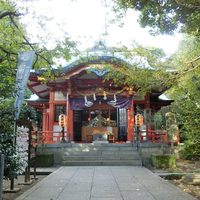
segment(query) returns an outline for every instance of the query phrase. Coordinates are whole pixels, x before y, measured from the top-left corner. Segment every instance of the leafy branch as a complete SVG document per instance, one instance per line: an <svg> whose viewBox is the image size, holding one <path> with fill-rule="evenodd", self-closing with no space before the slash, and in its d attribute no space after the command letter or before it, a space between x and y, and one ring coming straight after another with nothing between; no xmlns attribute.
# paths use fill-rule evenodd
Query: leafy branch
<svg viewBox="0 0 200 200"><path fill-rule="evenodd" d="M200 67L200 64L197 64L194 68L194 63L199 60L200 60L200 56L196 58L185 63L184 71L181 71L183 72L179 74L179 77L184 75L185 74L190 72L193 71L199 67ZM188 69L189 64L191 66L193 67L190 69Z"/></svg>
<svg viewBox="0 0 200 200"><path fill-rule="evenodd" d="M15 11L11 11L9 12L5 12L1 14L0 15L0 19L2 19L7 16L11 17L12 16L17 17L22 16L27 14L29 12L23 13L19 13Z"/></svg>

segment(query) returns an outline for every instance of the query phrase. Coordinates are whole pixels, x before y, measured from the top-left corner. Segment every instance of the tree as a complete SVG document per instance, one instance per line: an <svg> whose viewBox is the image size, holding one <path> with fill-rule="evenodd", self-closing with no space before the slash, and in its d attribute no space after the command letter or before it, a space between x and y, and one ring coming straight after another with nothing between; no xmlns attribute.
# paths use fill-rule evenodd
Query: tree
<svg viewBox="0 0 200 200"><path fill-rule="evenodd" d="M23 102L23 103L20 114L20 119L29 120L37 121L38 123L37 125L39 129L42 129L42 118L43 116L41 112L37 111L38 110L34 107L32 107L28 105L27 106L25 102ZM26 88L24 96L24 99L28 99L32 97L30 96L34 94L33 93L30 89Z"/></svg>
<svg viewBox="0 0 200 200"><path fill-rule="evenodd" d="M170 69L171 66L168 61L169 60L163 50L159 48L151 47L145 47L135 44L132 49L124 48L122 49L122 53L124 57L132 62L132 65L128 64L127 62L119 63L120 68L114 68L110 65L106 66L109 71L106 78L107 80L112 79L115 83L123 85L127 85L130 87L134 87L144 95L149 92L152 92L153 89L164 91L172 85L172 81L174 78L172 73L166 73L166 70ZM113 61L118 62L114 58Z"/></svg>
<svg viewBox="0 0 200 200"><path fill-rule="evenodd" d="M161 84L166 86L171 89L168 91L168 95L175 100L173 107L181 129L180 132L185 141L185 145L184 154L186 157L191 154L194 155L199 155L200 151L199 122L199 107L200 103L199 101L200 61L200 38L199 40L200 31L199 27L200 21L200 0L171 0L167 1L161 0L152 1L141 0L143 1L135 0L114 0L115 4L114 9L119 19L123 18L129 8L140 12L139 22L142 27L150 27L150 33L154 35L161 34L168 34L172 35L176 30L185 34L183 39L180 43L177 52L165 60L168 62L164 71L155 70L151 78L147 77L148 81L144 84L150 83L153 84L152 77ZM129 77L129 81L134 80ZM163 77L159 81L158 77ZM128 71L125 73L129 74Z"/></svg>
<svg viewBox="0 0 200 200"><path fill-rule="evenodd" d="M17 173L21 166L21 164L16 156L16 148L14 140L16 135L14 132L14 108L13 110L15 91L15 77L17 68L18 54L21 51L35 50L35 58L33 64L33 69L38 69L45 68L48 70L43 75L55 79L56 74L54 70L54 66L60 67L58 60L61 57L66 60L70 59L70 50L75 51L76 44L66 35L62 40L54 39L54 46L51 48L47 48L48 39L52 36L45 25L45 21L51 20L44 16L37 16L37 12L31 9L30 4L32 0L0 0L0 81L0 150L0 154L5 154L5 166L4 175L6 179L12 179L17 177ZM28 15L38 19L38 24L41 28L41 30L45 31L44 37L39 36L36 43L31 41L31 36L27 34L26 28L27 24L22 23L22 19L28 16Z"/></svg>
<svg viewBox="0 0 200 200"><path fill-rule="evenodd" d="M16 155L17 151L14 139L16 135L18 134L14 133L14 120L13 109L12 104L13 106L13 101L8 99L1 99L0 108L0 154L4 154L4 175L5 179L12 179L17 178L17 176L22 166L22 165Z"/></svg>
<svg viewBox="0 0 200 200"><path fill-rule="evenodd" d="M173 62L177 63L180 67L180 72L178 75L178 79L177 84L168 91L168 95L175 100L174 104L174 111L177 117L181 136L184 140L185 146L183 153L186 158L191 155L200 156L200 138L199 133L200 125L199 121L200 111L200 86L199 88L200 80L200 68L199 70L200 63L199 59L192 60L194 61L183 63L192 57L197 57L200 52L200 39L197 37L189 36L185 36L183 40L181 41L178 49L175 55L173 55L174 59Z"/></svg>
<svg viewBox="0 0 200 200"><path fill-rule="evenodd" d="M173 34L175 31L180 30L180 32L185 33L192 34L198 36L200 35L199 25L200 23L200 0L154 0L156 1L150 0L114 0L115 3L114 10L117 13L118 19L122 18L125 14L127 9L130 8L140 12L139 22L142 27L151 27L150 33L155 35L158 34Z"/></svg>
<svg viewBox="0 0 200 200"><path fill-rule="evenodd" d="M70 50L74 50L76 45L67 35L62 40L54 39L54 47L50 49L47 48L48 40L50 39L51 35L46 27L44 22L50 20L45 16L37 16L37 13L35 11L29 12L30 8L28 6L31 1L27 0L8 0L4 1L0 1L0 76L1 80L0 87L0 92L1 96L8 97L13 92L15 80L15 76L17 64L18 55L19 51L24 51L33 50L36 52L34 61L33 65L33 69L38 69L45 68L48 70L42 76L50 76L51 78L55 78L54 66L60 67L58 60L61 57L66 60L70 59ZM26 17L27 15L31 15L34 19L38 19L38 24L45 33L44 37L39 36L37 39L37 43L31 41L31 36L27 34L26 29L26 24L22 23L22 19Z"/></svg>

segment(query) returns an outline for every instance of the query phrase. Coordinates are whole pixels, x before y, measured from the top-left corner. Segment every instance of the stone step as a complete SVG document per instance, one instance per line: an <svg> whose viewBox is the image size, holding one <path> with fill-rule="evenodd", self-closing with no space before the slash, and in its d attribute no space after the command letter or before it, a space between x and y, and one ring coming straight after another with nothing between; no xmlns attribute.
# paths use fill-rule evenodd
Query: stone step
<svg viewBox="0 0 200 200"><path fill-rule="evenodd" d="M122 144L121 143L117 144L109 144L104 143L100 144L93 144L89 143L91 144L72 144L72 146L68 146L67 148L64 148L62 155L63 155L62 160L63 158L62 165L71 166L124 166L141 166L141 159L137 150L136 152L136 148L133 143L125 144L126 143Z"/></svg>
<svg viewBox="0 0 200 200"><path fill-rule="evenodd" d="M94 161L63 161L62 164L64 166L141 166L141 160L117 160L119 161L113 160L99 160L101 161L96 160Z"/></svg>
<svg viewBox="0 0 200 200"><path fill-rule="evenodd" d="M128 155L133 156L138 155L138 152L136 151L102 151L102 155L119 155L117 154L122 155Z"/></svg>
<svg viewBox="0 0 200 200"><path fill-rule="evenodd" d="M133 157L139 154L137 153L139 152L133 151L127 151L129 152L125 151L124 152L122 151L90 151L86 152L85 150L85 152L83 151L79 152L81 151L75 151L67 152L69 151L65 152L67 151L63 152L63 156L78 155L84 156L85 155L97 155L95 156L102 155L114 155L112 156L119 155L124 155L133 156Z"/></svg>
<svg viewBox="0 0 200 200"><path fill-rule="evenodd" d="M63 161L79 161L83 160L85 161L89 160L87 161L96 160L140 160L140 159L139 155L134 157L126 156L94 156L90 155L92 156L65 156L63 157Z"/></svg>
<svg viewBox="0 0 200 200"><path fill-rule="evenodd" d="M99 147L97 146L102 147L136 147L136 144L134 143L73 143L67 144L68 143L64 144L63 145L63 146L78 147Z"/></svg>
<svg viewBox="0 0 200 200"><path fill-rule="evenodd" d="M95 147L91 146L93 147L76 147L66 148L65 151L73 152L76 151L82 152L87 151L100 151L98 150L105 151L136 151L136 148L134 147Z"/></svg>

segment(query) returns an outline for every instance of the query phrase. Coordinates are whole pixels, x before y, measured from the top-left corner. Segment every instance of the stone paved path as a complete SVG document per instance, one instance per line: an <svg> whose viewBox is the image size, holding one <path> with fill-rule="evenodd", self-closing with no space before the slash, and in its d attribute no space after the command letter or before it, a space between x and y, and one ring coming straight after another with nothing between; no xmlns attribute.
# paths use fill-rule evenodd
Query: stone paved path
<svg viewBox="0 0 200 200"><path fill-rule="evenodd" d="M69 167L61 167L55 171L29 190L15 200L38 200L36 199L45 200L194 200L196 199L168 182L144 167L128 166L75 166Z"/></svg>

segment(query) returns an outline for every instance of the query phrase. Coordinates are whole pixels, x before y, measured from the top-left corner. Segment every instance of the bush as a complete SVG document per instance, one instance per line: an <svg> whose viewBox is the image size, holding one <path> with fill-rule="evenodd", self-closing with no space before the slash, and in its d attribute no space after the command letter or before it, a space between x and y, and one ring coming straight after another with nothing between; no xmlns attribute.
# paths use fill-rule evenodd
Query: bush
<svg viewBox="0 0 200 200"><path fill-rule="evenodd" d="M185 175L183 174L168 174L170 175L166 175L164 178L167 180L172 180L177 179L175 180L183 179L181 178Z"/></svg>

